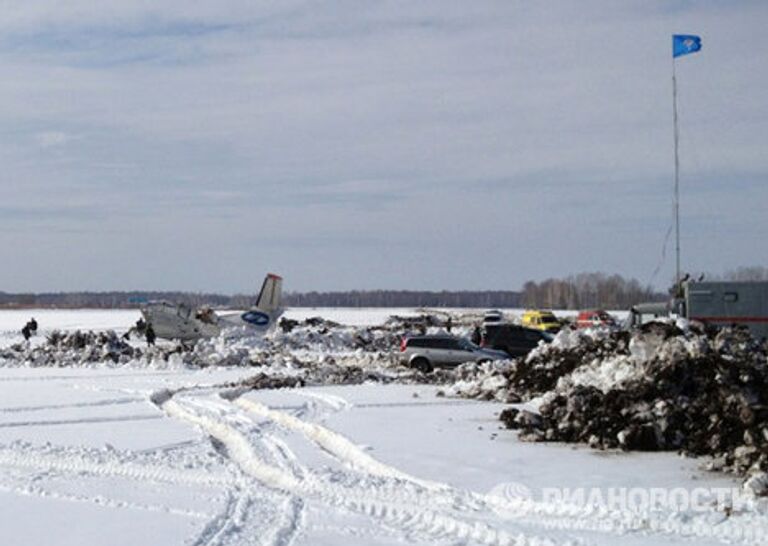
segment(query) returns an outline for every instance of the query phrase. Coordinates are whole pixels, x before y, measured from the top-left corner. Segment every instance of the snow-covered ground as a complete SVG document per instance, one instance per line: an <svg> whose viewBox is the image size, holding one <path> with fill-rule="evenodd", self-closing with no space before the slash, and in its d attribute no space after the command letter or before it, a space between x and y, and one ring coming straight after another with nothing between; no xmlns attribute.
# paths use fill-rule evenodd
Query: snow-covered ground
<svg viewBox="0 0 768 546"><path fill-rule="evenodd" d="M42 309L16 309L12 310L0 310L0 348L22 340L21 329L30 318L35 318L39 325L39 334L33 343L38 342L48 333L54 330L68 331L81 330L101 330L112 329L119 333L127 331L141 316L139 310L64 310ZM382 324L392 315L407 316L416 316L424 312L442 313L451 312L476 313L479 318L486 309L453 309L449 308L431 309L399 308L288 308L283 317L299 321L318 316L331 321L353 326L368 326ZM501 309L505 317L511 320L518 320L524 309ZM558 317L567 317L576 315L576 311L555 311ZM626 311L611 312L618 318L626 317Z"/></svg>
<svg viewBox="0 0 768 546"><path fill-rule="evenodd" d="M634 509L616 501L605 508L588 503L567 502L557 494L581 489L620 497L621 492L728 490L740 486L737 480L699 470L700 462L669 453L625 454L570 446L521 442L497 420L504 404L437 397L438 386L369 383L260 390L239 389L238 382L259 373L260 368L241 367L193 369L178 365L163 369L124 367L113 369L106 365L86 368L0 367L0 537L2 544L304 544L309 545L412 544L716 544L726 542L766 544L768 516L765 506L676 511L664 505ZM127 329L139 316L131 312L46 312L0 312L0 328L6 341L11 341L13 327L34 315L43 329L104 328ZM291 319L320 315L340 323L373 324L409 310L291 310Z"/></svg>
<svg viewBox="0 0 768 546"><path fill-rule="evenodd" d="M54 330L70 331L79 330L103 330L110 329L120 332L127 331L141 316L139 310L65 310L43 309L20 309L16 310L0 310L0 348L23 340L21 333L22 327L33 317L38 323L38 335L32 339L33 344L41 342L47 334Z"/></svg>

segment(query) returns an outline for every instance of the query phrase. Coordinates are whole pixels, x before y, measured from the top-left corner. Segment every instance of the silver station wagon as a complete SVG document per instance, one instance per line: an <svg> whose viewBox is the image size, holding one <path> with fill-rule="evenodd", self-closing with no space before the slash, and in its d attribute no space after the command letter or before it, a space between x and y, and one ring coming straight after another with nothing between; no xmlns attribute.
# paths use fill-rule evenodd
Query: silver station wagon
<svg viewBox="0 0 768 546"><path fill-rule="evenodd" d="M444 334L438 335L407 336L402 338L400 349L400 362L404 365L426 373L430 372L436 367L454 367L467 362L485 362L495 360L501 360L510 358L506 352L502 351L482 348L464 338Z"/></svg>

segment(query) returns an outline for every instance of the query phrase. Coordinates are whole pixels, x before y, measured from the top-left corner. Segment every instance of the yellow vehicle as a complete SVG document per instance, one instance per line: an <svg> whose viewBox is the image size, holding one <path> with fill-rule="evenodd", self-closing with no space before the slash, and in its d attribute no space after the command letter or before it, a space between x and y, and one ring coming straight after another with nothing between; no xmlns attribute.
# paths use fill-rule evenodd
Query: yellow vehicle
<svg viewBox="0 0 768 546"><path fill-rule="evenodd" d="M531 310L527 310L523 313L521 321L522 325L531 328L553 333L559 331L561 327L561 323L551 311Z"/></svg>

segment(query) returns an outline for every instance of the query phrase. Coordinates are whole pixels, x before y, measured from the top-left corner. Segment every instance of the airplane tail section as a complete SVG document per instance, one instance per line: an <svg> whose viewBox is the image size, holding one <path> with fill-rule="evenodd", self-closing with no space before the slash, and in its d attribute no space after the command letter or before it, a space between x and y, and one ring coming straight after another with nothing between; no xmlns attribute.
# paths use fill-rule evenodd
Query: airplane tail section
<svg viewBox="0 0 768 546"><path fill-rule="evenodd" d="M259 295L255 305L255 307L264 312L270 314L282 309L281 301L282 297L282 277L269 273L265 278Z"/></svg>

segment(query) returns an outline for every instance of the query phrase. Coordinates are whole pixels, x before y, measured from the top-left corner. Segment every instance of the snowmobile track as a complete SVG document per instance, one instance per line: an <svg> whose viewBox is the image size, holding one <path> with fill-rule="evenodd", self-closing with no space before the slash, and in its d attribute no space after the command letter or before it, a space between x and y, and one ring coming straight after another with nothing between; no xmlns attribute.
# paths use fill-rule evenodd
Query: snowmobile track
<svg viewBox="0 0 768 546"><path fill-rule="evenodd" d="M150 512L173 514L196 519L208 519L211 515L200 512L175 508L163 505L154 505L150 504L115 500L101 495L92 496L69 494L57 492L34 485L29 485L13 487L0 484L0 491L7 492L23 496L35 496L69 502L84 503L111 508L142 510Z"/></svg>
<svg viewBox="0 0 768 546"><path fill-rule="evenodd" d="M55 420L20 421L0 423L0 428L11 428L41 426L53 426L87 424L111 423L118 422L139 421L154 420L163 417L155 415L148 415L130 415L110 417L96 417L75 419Z"/></svg>
<svg viewBox="0 0 768 546"><path fill-rule="evenodd" d="M0 413L21 413L63 409L86 408L97 407L121 405L145 402L145 398L141 397L132 397L130 398L122 398L108 399L91 402L83 402L67 404L37 405L39 406L19 406L0 408Z"/></svg>
<svg viewBox="0 0 768 546"><path fill-rule="evenodd" d="M415 535L427 540L453 539L491 545L524 544L555 544L549 538L534 536L513 536L482 521L469 521L457 515L455 510L446 505L447 500L431 494L425 488L418 488L415 495L392 495L394 488L381 488L360 482L356 485L340 485L311 474L302 480L281 469L267 463L258 456L247 436L221 418L195 413L175 399L168 399L163 396L166 400L159 405L168 415L195 425L227 446L228 454L244 472L263 485L289 494L301 499L350 512L365 515L408 536ZM442 506L441 510L424 506Z"/></svg>
<svg viewBox="0 0 768 546"><path fill-rule="evenodd" d="M192 401L191 405L166 394L156 398L162 401L158 405L170 416L197 426L226 446L229 455L243 471L261 484L303 500L371 517L382 525L408 537L420 537L425 540L455 540L484 544L552 544L547 536L509 533L509 523L531 529L618 534L636 532L675 536L698 537L730 541L735 537L744 537L742 543L759 544L759 530L736 522L707 525L698 522L687 524L663 514L642 514L609 511L557 503L544 503L523 499L508 499L458 490L446 484L433 483L413 477L373 458L345 437L327 428L241 397L242 392L225 390L219 393L220 397L231 402L231 414L222 414L220 404L213 404L214 414ZM242 423L243 412L275 423L284 429L300 433L348 467L354 474L340 472L327 476L304 469L301 476L269 464L255 451L250 438L230 423ZM490 524L495 518L501 525ZM334 403L334 407L346 407Z"/></svg>
<svg viewBox="0 0 768 546"><path fill-rule="evenodd" d="M179 469L159 464L145 463L123 459L116 454L97 450L76 450L71 448L45 452L26 446L16 447L12 445L0 447L0 465L39 471L54 472L70 475L110 476L150 483L169 483L199 485L218 488L231 486L237 483L235 479L228 475L204 470Z"/></svg>
<svg viewBox="0 0 768 546"><path fill-rule="evenodd" d="M238 398L231 401L249 413L270 420L287 429L299 432L308 438L321 448L336 458L354 469L368 473L372 475L399 479L415 483L429 489L440 489L443 485L422 480L402 472L373 458L348 439L333 431L320 425L307 422L285 413L272 410L262 404L246 399Z"/></svg>

